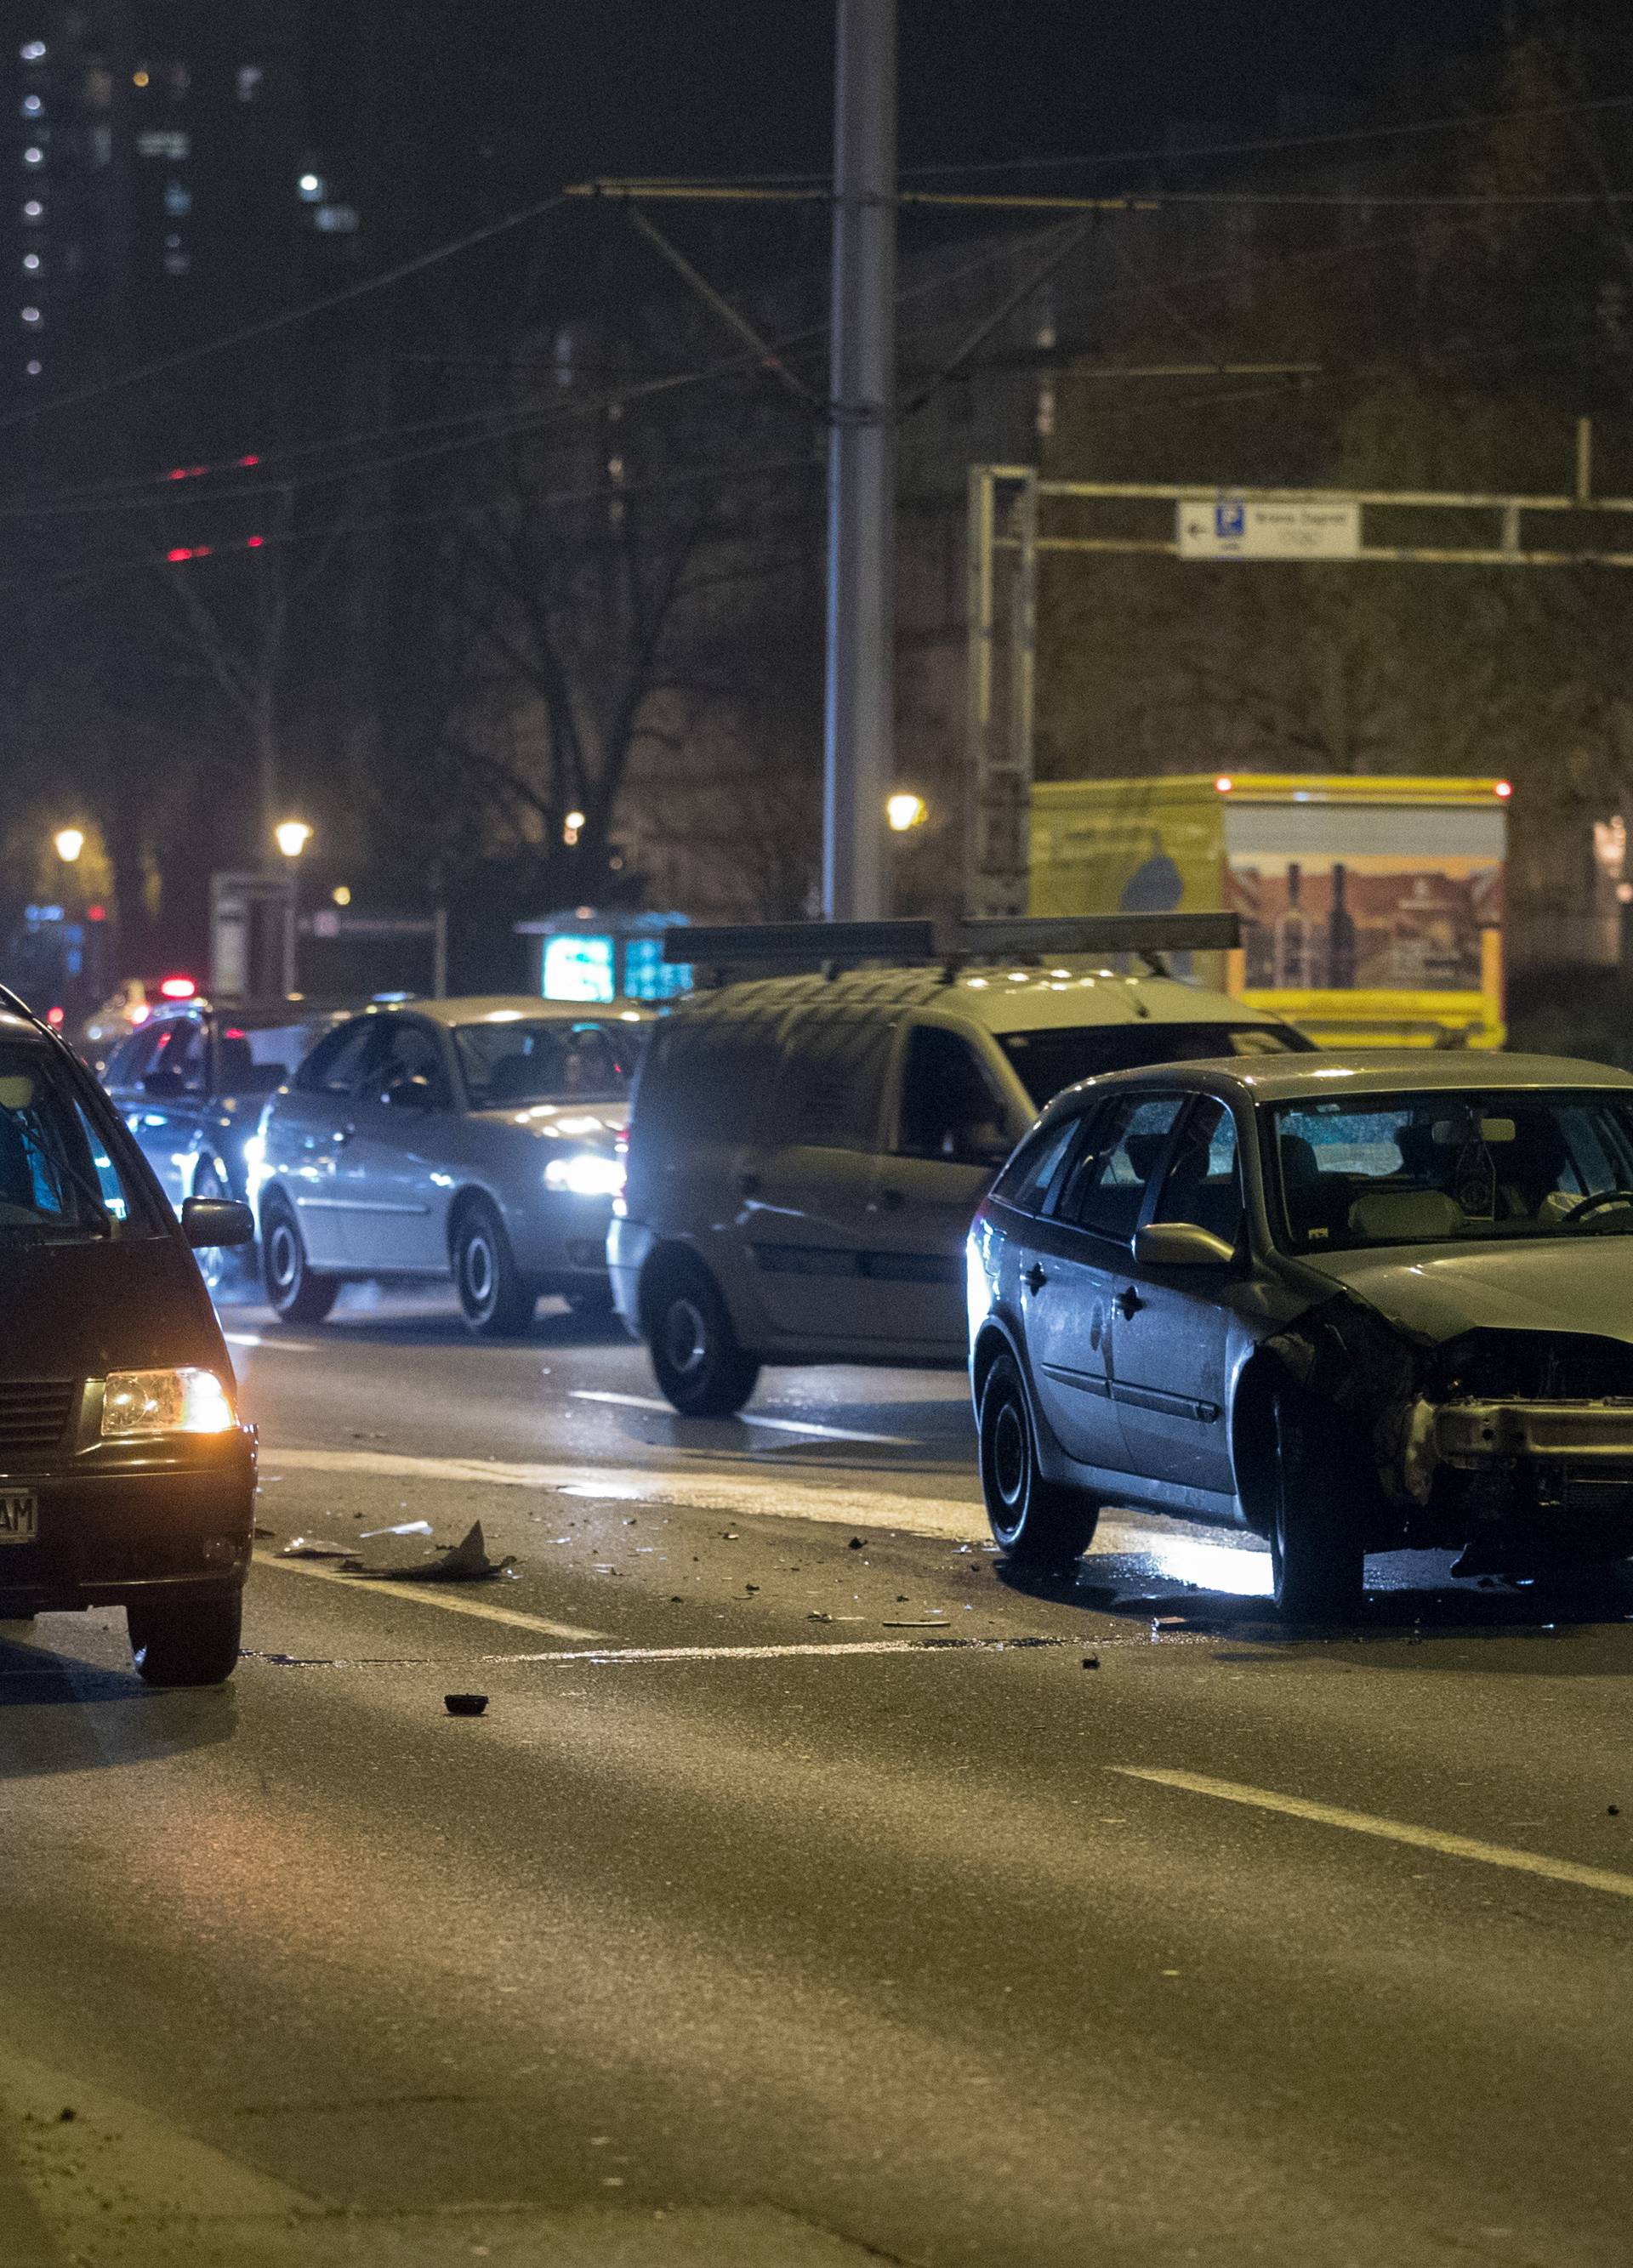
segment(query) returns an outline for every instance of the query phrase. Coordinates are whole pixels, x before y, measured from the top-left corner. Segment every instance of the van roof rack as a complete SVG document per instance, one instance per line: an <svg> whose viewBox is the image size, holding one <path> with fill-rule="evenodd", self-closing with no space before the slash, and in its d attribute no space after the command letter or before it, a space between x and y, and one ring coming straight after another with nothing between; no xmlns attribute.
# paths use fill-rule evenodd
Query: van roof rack
<svg viewBox="0 0 1633 2268"><path fill-rule="evenodd" d="M721 971L735 965L782 963L837 974L843 968L873 961L896 965L941 962L950 977L957 967L972 961L1093 954L1134 954L1156 975L1168 974L1162 956L1168 952L1232 950L1240 945L1239 915L1224 912L1124 914L984 919L913 919L689 926L664 933L662 960Z"/></svg>

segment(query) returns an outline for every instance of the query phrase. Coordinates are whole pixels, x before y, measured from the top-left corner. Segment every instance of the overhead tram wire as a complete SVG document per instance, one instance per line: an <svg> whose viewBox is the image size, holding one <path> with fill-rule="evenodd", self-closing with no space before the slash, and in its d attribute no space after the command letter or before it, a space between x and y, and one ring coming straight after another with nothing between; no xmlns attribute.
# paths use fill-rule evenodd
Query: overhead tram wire
<svg viewBox="0 0 1633 2268"><path fill-rule="evenodd" d="M1142 149L987 160L950 161L899 167L898 177L904 180L950 176L1066 170L1124 165L1177 163L1223 157L1274 154L1431 134L1482 130L1493 127L1579 116L1633 107L1633 95L1504 112L1459 114L1294 136L1272 136L1199 144L1148 146ZM720 186L794 185L820 184L829 177L821 172L767 173L717 178ZM694 176L654 176L654 182L683 185Z"/></svg>
<svg viewBox="0 0 1633 2268"><path fill-rule="evenodd" d="M898 190L894 201L900 210L1026 211L1068 213L1156 213L1171 208L1363 210L1392 209L1454 210L1559 210L1633 204L1633 188L1612 188L1602 192L1538 194L1353 191L1134 191L1097 197L1049 193L976 193ZM832 202L831 190L818 186L750 188L707 181L683 185L622 178L571 185L566 195L633 201L807 204Z"/></svg>
<svg viewBox="0 0 1633 2268"><path fill-rule="evenodd" d="M48 395L0 418L0 431L113 395L197 362L271 335L394 285L548 215L566 202L564 190L403 261L375 276L361 279L340 290L106 379L95 381L62 394Z"/></svg>

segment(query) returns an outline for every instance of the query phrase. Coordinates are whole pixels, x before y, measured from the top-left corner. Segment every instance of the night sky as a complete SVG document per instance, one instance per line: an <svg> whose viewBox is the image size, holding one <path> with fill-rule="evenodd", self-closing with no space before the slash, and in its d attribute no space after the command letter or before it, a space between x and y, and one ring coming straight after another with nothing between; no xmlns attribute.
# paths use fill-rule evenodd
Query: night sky
<svg viewBox="0 0 1633 2268"><path fill-rule="evenodd" d="M831 155L832 8L824 0L325 0L316 17L335 59L321 92L336 122L368 98L363 25L381 8L403 117L420 151L435 153L435 205L450 226L462 226L573 177L591 173L824 169ZM904 166L1146 148L1171 130L1212 138L1266 134L1378 112L1430 115L1455 92L1459 59L1489 41L1504 11L1494 0L901 0L901 152Z"/></svg>

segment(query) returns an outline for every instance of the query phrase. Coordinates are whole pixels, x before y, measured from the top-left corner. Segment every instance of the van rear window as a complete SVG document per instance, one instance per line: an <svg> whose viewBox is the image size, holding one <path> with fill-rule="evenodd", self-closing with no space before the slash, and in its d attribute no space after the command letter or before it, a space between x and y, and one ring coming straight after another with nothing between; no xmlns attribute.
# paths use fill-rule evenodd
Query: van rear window
<svg viewBox="0 0 1633 2268"><path fill-rule="evenodd" d="M1276 1024L1199 1022L1171 1023L1143 1020L1129 1024L1058 1027L994 1035L1036 1108L1039 1108L1067 1087L1083 1079L1113 1071L1197 1059L1309 1051L1313 1044L1289 1027Z"/></svg>

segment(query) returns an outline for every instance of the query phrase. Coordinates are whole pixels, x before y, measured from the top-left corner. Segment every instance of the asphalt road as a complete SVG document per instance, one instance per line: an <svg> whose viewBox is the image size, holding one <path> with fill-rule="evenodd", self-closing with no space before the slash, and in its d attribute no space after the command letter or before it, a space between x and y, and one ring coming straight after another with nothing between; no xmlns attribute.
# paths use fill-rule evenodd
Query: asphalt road
<svg viewBox="0 0 1633 2268"><path fill-rule="evenodd" d="M1109 1519L1075 1585L1020 1589L982 1542L959 1380L920 1373L772 1373L743 1423L682 1425L656 1407L639 1351L544 1314L525 1347L473 1346L444 1304L347 1301L326 1330L287 1334L250 1307L225 1316L263 1450L262 1536L238 1676L218 1693L149 1695L131 1677L119 1616L50 1617L0 1630L0 2268L594 2264L1232 2264L1622 2263L1629 2255L1633 1771L1626 1727L1633 1595L1453 1586L1441 1559L1389 1562L1355 1632L1284 1633L1267 1613L1263 1554L1205 1531ZM458 1538L475 1519L510 1578L439 1587L373 1583L277 1551L304 1535L384 1565ZM451 1691L488 1694L480 1719L447 1714Z"/></svg>

